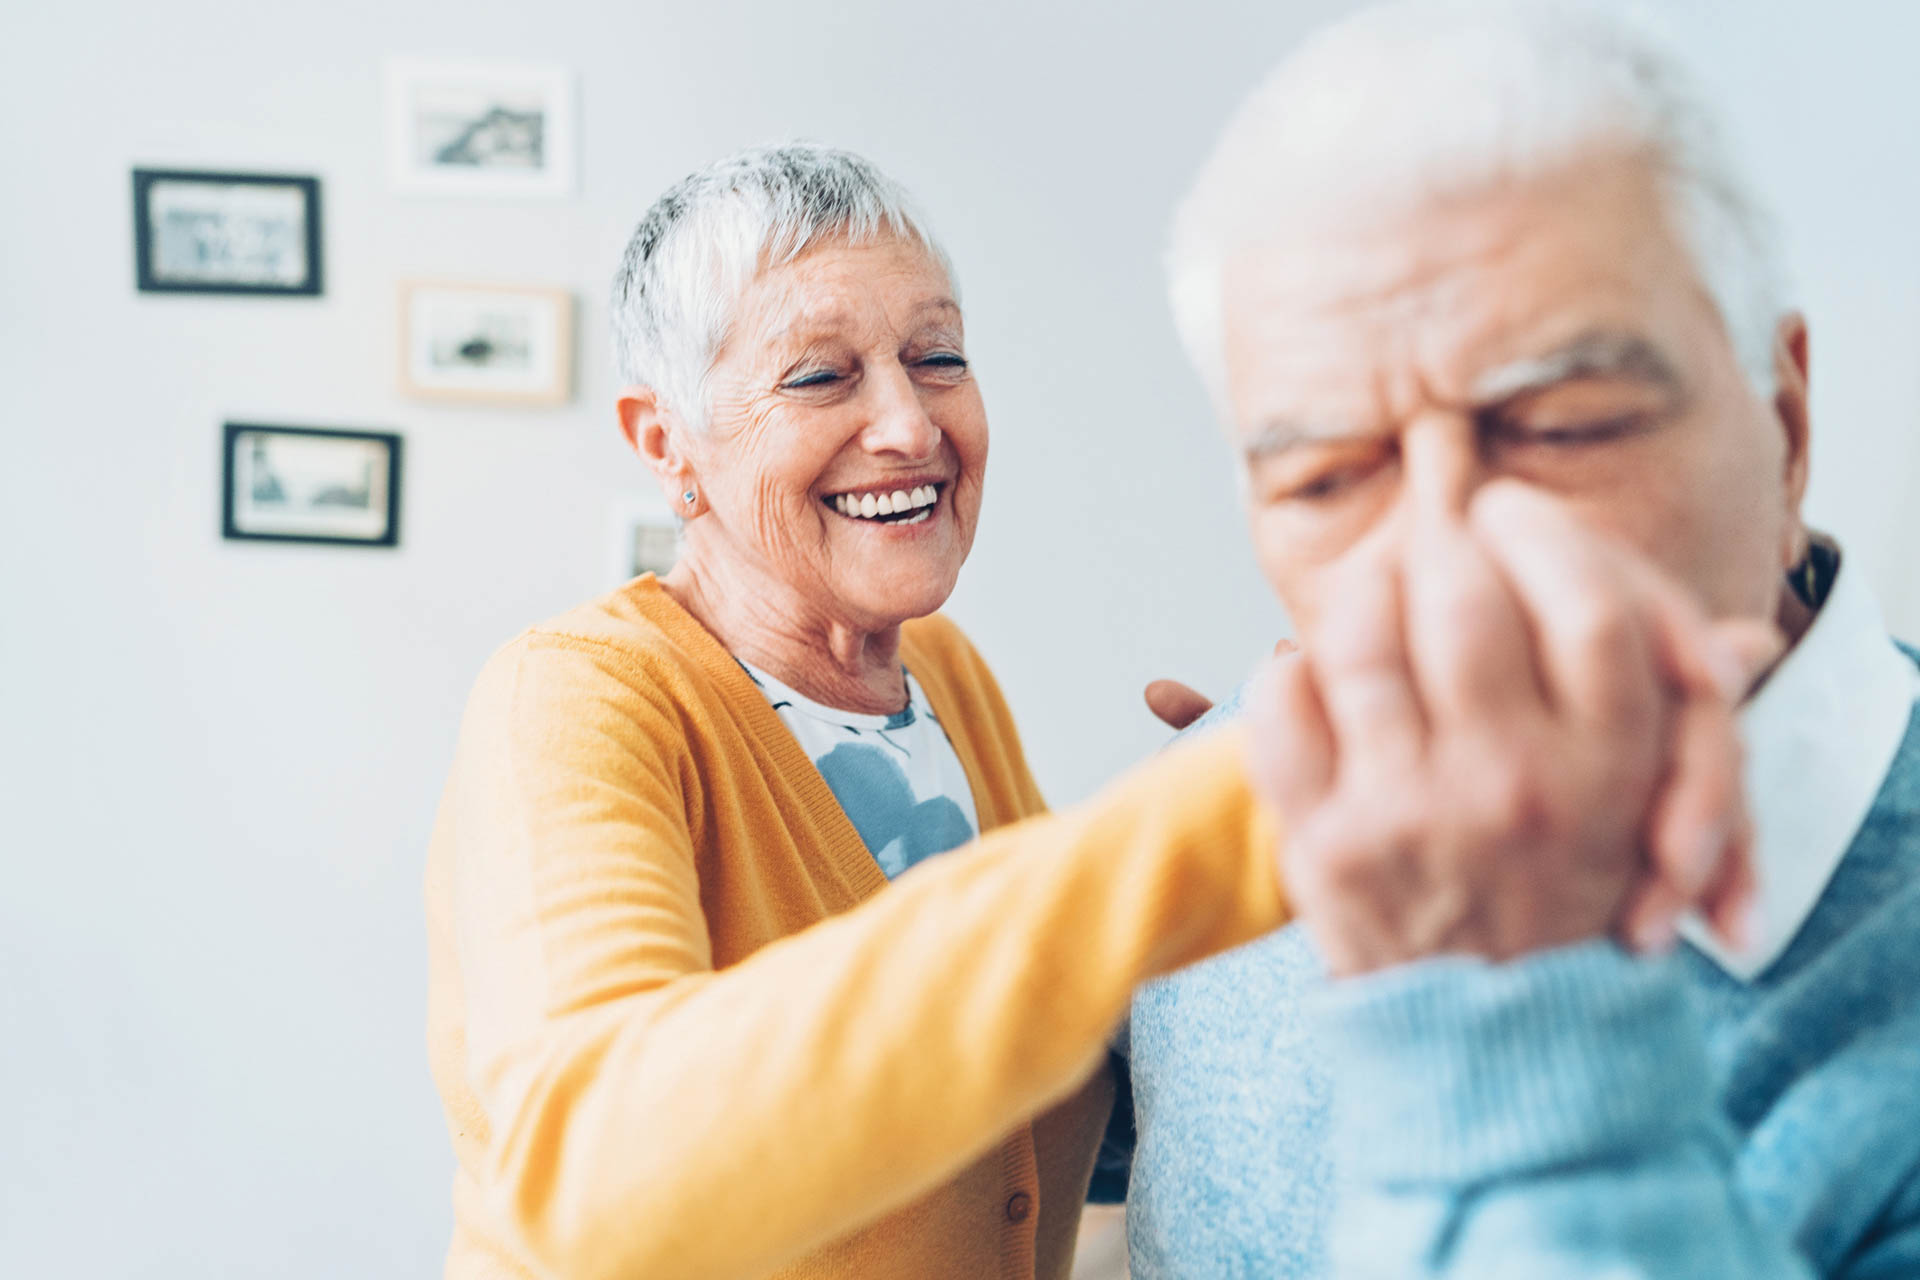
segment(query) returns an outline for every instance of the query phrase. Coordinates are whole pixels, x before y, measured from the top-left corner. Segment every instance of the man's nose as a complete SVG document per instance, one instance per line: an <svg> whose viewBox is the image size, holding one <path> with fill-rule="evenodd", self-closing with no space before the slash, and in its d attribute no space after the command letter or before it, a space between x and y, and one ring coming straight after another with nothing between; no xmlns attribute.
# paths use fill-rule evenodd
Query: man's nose
<svg viewBox="0 0 1920 1280"><path fill-rule="evenodd" d="M869 452L897 454L909 461L930 460L938 447L942 433L929 414L910 375L904 368L897 367L884 377L876 380L873 415L861 436L861 446Z"/></svg>
<svg viewBox="0 0 1920 1280"><path fill-rule="evenodd" d="M1489 478L1476 424L1471 413L1451 410L1431 410L1408 422L1401 439L1402 484L1399 499L1401 521L1408 536L1418 536L1418 530L1435 522L1463 523L1475 491Z"/></svg>

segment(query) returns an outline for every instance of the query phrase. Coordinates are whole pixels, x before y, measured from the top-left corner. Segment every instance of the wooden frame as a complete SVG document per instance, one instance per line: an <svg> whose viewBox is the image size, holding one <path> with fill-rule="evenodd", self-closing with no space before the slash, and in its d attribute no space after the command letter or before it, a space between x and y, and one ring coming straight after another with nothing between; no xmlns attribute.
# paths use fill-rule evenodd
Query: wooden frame
<svg viewBox="0 0 1920 1280"><path fill-rule="evenodd" d="M398 388L403 395L417 399L519 405L557 405L572 399L572 359L573 298L567 291L446 281L404 281L399 288Z"/></svg>

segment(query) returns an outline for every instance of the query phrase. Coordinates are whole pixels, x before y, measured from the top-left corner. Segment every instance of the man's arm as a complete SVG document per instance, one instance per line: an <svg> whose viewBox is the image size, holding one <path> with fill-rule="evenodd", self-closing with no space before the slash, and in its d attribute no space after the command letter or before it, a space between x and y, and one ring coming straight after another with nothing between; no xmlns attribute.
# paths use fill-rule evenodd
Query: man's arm
<svg viewBox="0 0 1920 1280"><path fill-rule="evenodd" d="M1811 1280L1813 1271L1771 1224L1755 1220L1732 1181L1735 1139L1720 1115L1708 1077L1697 1016L1668 961L1631 958L1611 942L1589 942L1500 965L1464 957L1435 959L1332 985L1315 1000L1309 1016L1340 1084L1331 1140L1347 1189L1336 1212L1330 1245L1337 1276L1581 1280Z"/></svg>
<svg viewBox="0 0 1920 1280"><path fill-rule="evenodd" d="M1739 681L1723 672L1711 683L1665 668L1663 627L1698 634L1706 620L1642 566L1520 490L1493 486L1476 498L1471 530L1449 520L1418 531L1401 563L1356 563L1308 644L1309 661L1282 664L1250 702L1256 752L1292 833L1282 860L1299 915L1335 977L1310 1014L1337 1084L1332 1154L1341 1179L1332 1250L1339 1276L1802 1280L1812 1272L1772 1224L1755 1221L1731 1175L1735 1141L1716 1111L1699 1023L1667 961L1631 958L1614 938L1660 949L1635 911L1645 849L1667 842L1683 855L1670 866L1683 891L1713 893L1717 864L1742 863L1745 825L1731 715ZM1707 804L1675 805L1661 779L1710 758L1723 785ZM1653 627L1631 605L1636 597L1657 602Z"/></svg>
<svg viewBox="0 0 1920 1280"><path fill-rule="evenodd" d="M1114 1101L1098 1152L1087 1200L1093 1204L1124 1204L1128 1197L1132 1162L1138 1142L1128 1045L1129 1027L1124 1022L1116 1033L1110 1053L1110 1063L1117 1085ZM1162 721L1178 731L1172 739L1174 743L1233 721L1241 715L1244 685L1217 705L1185 685L1171 680L1158 680L1147 686L1146 703ZM1276 644L1275 654L1292 653L1297 647L1288 639Z"/></svg>

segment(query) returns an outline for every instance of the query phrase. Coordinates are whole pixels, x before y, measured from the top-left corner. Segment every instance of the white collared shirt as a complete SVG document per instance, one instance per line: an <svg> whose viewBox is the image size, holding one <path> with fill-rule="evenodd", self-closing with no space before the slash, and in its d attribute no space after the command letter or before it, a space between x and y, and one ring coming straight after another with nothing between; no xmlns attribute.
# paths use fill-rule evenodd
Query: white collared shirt
<svg viewBox="0 0 1920 1280"><path fill-rule="evenodd" d="M1681 934L1734 978L1753 981L1783 954L1810 915L1870 811L1906 733L1920 687L1920 671L1892 642L1868 585L1842 555L1834 581L1811 625L1740 714L1746 752L1744 781L1755 830L1753 854L1758 889L1750 945L1740 953L1726 947L1693 916L1682 922Z"/></svg>

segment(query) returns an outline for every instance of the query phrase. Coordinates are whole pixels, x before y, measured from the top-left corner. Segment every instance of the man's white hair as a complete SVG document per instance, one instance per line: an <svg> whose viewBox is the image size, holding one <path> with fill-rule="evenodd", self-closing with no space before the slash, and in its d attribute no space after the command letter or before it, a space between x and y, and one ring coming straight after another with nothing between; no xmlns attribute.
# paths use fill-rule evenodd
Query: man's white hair
<svg viewBox="0 0 1920 1280"><path fill-rule="evenodd" d="M1655 167L1676 232L1683 238L1749 381L1762 395L1772 395L1775 331L1786 301L1770 214L1738 173L1718 124L1679 58L1640 24L1587 5L1517 0L1409 0L1370 8L1317 33L1282 62L1236 113L1176 214L1168 257L1171 299L1182 341L1219 404L1226 404L1221 277L1230 254L1261 239L1284 217L1332 218L1475 190L1545 172L1590 148L1613 147L1640 154Z"/></svg>
<svg viewBox="0 0 1920 1280"><path fill-rule="evenodd" d="M826 239L864 245L892 235L921 243L953 282L952 266L901 188L868 160L848 151L804 141L742 150L693 173L660 195L633 232L613 282L611 310L615 368L626 385L648 385L693 430L705 429L707 413L706 378L727 338L742 291L763 270L790 262Z"/></svg>

